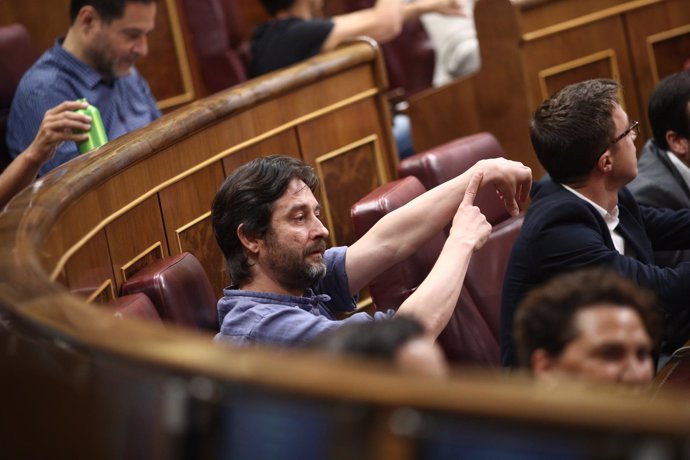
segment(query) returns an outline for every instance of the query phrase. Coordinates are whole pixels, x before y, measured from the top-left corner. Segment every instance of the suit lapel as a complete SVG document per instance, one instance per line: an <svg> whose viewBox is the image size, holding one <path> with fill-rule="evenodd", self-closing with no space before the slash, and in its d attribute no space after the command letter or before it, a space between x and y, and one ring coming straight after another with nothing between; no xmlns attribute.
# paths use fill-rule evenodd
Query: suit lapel
<svg viewBox="0 0 690 460"><path fill-rule="evenodd" d="M672 163L668 153L660 148L654 144L653 152L657 156L659 160L670 173L673 177L678 186L682 189L687 201L690 203L690 189L683 178L678 171L674 164Z"/></svg>

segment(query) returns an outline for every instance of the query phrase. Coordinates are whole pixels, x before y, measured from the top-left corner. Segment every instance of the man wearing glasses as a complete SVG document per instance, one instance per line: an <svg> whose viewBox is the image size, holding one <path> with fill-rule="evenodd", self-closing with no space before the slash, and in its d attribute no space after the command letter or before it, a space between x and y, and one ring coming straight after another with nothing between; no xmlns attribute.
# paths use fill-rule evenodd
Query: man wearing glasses
<svg viewBox="0 0 690 460"><path fill-rule="evenodd" d="M655 293L668 325L682 312L690 308L690 263L683 263L671 269L655 266L653 249L690 249L690 208L677 211L638 205L626 186L637 176L637 159L634 141L639 132L638 122L629 119L619 102L620 84L613 80L599 79L582 82L565 87L543 103L535 112L530 127L531 140L538 159L549 175L534 184L531 203L521 232L513 247L503 286L501 322L501 345L502 361L505 366L515 365L515 355L512 335L514 310L528 291L542 284L554 275L583 267L602 266L612 270ZM666 327L661 355L670 354L688 338L673 333L675 329Z"/></svg>

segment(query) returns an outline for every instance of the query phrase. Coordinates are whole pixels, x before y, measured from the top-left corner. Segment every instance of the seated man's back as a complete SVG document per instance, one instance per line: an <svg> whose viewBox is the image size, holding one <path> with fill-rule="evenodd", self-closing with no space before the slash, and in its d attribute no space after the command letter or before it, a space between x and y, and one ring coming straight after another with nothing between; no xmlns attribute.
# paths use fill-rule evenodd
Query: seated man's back
<svg viewBox="0 0 690 460"><path fill-rule="evenodd" d="M462 10L460 4L453 0L421 0L413 4L402 4L400 0L377 0L373 7L360 10L330 18L320 18L321 3L310 0L261 0L272 19L256 28L252 38L250 73L252 77L295 64L324 51L332 50L342 42L361 36L368 36L380 42L388 41L398 35L405 20L417 17L428 12L436 12L458 16Z"/></svg>
<svg viewBox="0 0 690 460"><path fill-rule="evenodd" d="M512 366L515 360L512 335L514 311L526 293L558 273L589 266L604 266L654 292L663 311L669 318L665 335L664 351L668 354L688 338L677 332L683 325L674 323L675 317L690 308L690 264L682 264L674 269L657 267L654 263L654 249L690 248L690 210L674 211L643 206L639 207L625 186L637 173L634 141L637 130L637 122L629 120L618 101L619 84L611 80L591 80L566 87L547 100L536 110L531 126L532 143L541 163L550 175L535 184L533 198L520 234L513 248L504 283L502 302L501 333L502 360L504 365Z"/></svg>

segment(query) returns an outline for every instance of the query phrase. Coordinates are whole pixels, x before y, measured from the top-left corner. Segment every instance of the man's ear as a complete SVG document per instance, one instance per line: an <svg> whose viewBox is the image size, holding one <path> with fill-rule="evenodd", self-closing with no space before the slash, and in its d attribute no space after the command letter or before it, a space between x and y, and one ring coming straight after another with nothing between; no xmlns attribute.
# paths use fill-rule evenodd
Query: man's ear
<svg viewBox="0 0 690 460"><path fill-rule="evenodd" d="M237 236L246 250L253 254L257 254L259 250L260 244L261 239L253 235L247 234L244 228L244 224L240 224L237 228L236 232Z"/></svg>
<svg viewBox="0 0 690 460"><path fill-rule="evenodd" d="M532 354L530 357L530 366L534 374L539 377L550 373L554 363L554 360L548 352L542 348L538 348L532 352Z"/></svg>
<svg viewBox="0 0 690 460"><path fill-rule="evenodd" d="M597 167L599 171L605 174L610 173L612 170L613 164L613 160L611 155L608 149L598 158Z"/></svg>
<svg viewBox="0 0 690 460"><path fill-rule="evenodd" d="M665 137L667 143L669 147L669 150L678 156L683 158L687 158L690 153L690 140L687 139L677 134L675 131L670 130L666 132Z"/></svg>
<svg viewBox="0 0 690 460"><path fill-rule="evenodd" d="M80 9L74 22L81 27L86 32L90 31L96 24L100 20L100 16L94 7L90 5L86 5Z"/></svg>

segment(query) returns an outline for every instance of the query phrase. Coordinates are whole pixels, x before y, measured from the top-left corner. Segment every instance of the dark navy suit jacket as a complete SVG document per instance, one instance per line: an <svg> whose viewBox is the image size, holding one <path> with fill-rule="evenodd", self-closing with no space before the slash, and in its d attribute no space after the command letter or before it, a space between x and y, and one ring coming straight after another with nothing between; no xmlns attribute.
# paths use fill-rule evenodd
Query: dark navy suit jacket
<svg viewBox="0 0 690 460"><path fill-rule="evenodd" d="M573 194L547 176L534 184L531 203L520 234L513 247L503 285L501 321L501 352L503 366L515 365L515 352L512 339L513 315L517 306L527 292L556 274L580 268L599 265L608 267L655 293L660 307L667 316L664 350L674 349L683 343L687 337L674 337L673 314L690 308L690 262L680 264L674 268L662 268L654 265L654 250L690 248L690 209L677 211L637 205L630 192L625 187L618 193L619 225L617 229L626 242L626 252L631 248L636 258L624 256L615 250L606 222L593 206Z"/></svg>

